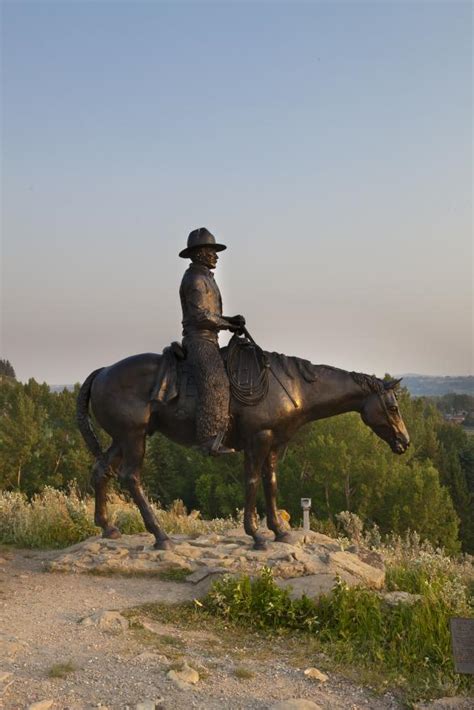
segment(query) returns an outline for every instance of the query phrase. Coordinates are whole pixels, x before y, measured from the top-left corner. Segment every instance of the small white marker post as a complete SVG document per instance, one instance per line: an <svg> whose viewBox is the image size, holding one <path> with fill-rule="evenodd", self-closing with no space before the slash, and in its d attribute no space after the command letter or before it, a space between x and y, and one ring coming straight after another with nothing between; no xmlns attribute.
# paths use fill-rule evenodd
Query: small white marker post
<svg viewBox="0 0 474 710"><path fill-rule="evenodd" d="M303 529L306 533L310 531L310 518L311 502L311 498L301 498L301 506L303 510Z"/></svg>

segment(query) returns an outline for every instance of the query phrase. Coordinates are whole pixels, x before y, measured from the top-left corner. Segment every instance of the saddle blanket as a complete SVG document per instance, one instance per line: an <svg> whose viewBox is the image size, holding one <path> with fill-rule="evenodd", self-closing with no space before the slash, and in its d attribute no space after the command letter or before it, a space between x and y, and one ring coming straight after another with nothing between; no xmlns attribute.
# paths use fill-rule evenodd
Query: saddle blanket
<svg viewBox="0 0 474 710"><path fill-rule="evenodd" d="M157 374L156 382L151 395L151 400L167 404L179 397L197 397L197 390L191 368L186 359L186 354L181 344L174 341L170 346L166 347L163 351ZM261 376L263 365L260 355L256 347L245 338L234 336L228 346L220 349L221 355L225 363L232 391L236 389L252 392L252 383L256 383ZM231 352L232 358L228 357Z"/></svg>

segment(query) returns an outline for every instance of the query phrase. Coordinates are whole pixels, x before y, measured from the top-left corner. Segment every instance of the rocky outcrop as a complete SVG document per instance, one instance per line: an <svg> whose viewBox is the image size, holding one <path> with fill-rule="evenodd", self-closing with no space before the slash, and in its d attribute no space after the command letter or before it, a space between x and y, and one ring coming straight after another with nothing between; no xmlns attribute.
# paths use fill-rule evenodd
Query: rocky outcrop
<svg viewBox="0 0 474 710"><path fill-rule="evenodd" d="M183 663L179 669L172 669L167 673L167 677L179 688L183 690L189 689L190 685L194 685L198 683L200 679L199 673L194 668L190 667L187 663Z"/></svg>
<svg viewBox="0 0 474 710"><path fill-rule="evenodd" d="M62 572L161 576L166 579L183 581L191 586L195 597L205 594L216 577L228 573L233 575L246 574L255 577L264 566L270 567L278 584L289 589L293 598L304 594L313 597L331 590L338 578L350 585L362 585L377 589L383 588L385 575L381 557L376 553L370 553L370 565L368 561L367 551L352 552L343 550L337 541L319 533L292 532L293 544L276 543L269 538L266 550L253 550L253 541L240 530L233 530L223 534L211 534L193 539L182 535L173 536L174 549L163 551L153 549L153 538L147 534L124 536L118 540L107 540L94 538L59 552L48 564L48 570L55 572Z"/></svg>
<svg viewBox="0 0 474 710"><path fill-rule="evenodd" d="M305 669L304 674L305 676L316 683L321 684L327 682L328 678L326 674L322 672L319 669L312 667Z"/></svg>
<svg viewBox="0 0 474 710"><path fill-rule="evenodd" d="M105 610L101 610L88 617L83 618L79 623L83 626L96 626L102 630L112 633L118 633L126 631L129 626L128 620L117 611Z"/></svg>

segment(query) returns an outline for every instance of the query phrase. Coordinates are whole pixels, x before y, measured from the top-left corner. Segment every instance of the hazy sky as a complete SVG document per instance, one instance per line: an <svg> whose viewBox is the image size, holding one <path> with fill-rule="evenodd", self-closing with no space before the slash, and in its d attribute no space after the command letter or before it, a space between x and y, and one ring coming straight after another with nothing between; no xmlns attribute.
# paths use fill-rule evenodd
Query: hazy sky
<svg viewBox="0 0 474 710"><path fill-rule="evenodd" d="M205 225L227 246L216 272L227 314L244 313L250 331L262 347L368 373L472 374L472 133L471 4L467 2L268 2L15 1L2 3L3 86L2 333L0 356L10 359L20 378L60 383L80 382L91 370L137 352L158 351L181 334L178 285L187 262L177 257L191 229Z"/></svg>

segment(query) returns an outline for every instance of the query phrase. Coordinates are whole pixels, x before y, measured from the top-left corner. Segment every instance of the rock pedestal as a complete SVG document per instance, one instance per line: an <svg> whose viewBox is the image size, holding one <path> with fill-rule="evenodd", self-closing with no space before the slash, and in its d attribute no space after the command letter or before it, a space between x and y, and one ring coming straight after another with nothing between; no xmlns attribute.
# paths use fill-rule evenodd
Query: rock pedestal
<svg viewBox="0 0 474 710"><path fill-rule="evenodd" d="M247 574L253 577L265 566L271 568L276 581L280 586L289 588L293 598L305 594L312 597L331 591L338 577L351 586L359 585L379 589L383 587L385 575L382 559L377 553L361 550L345 552L337 541L319 533L293 531L294 544L277 543L269 539L266 550L253 550L253 541L241 531L236 529L223 534L214 533L193 539L183 535L171 536L175 545L173 550L160 551L153 548L153 537L146 533L124 536L117 540L92 538L59 552L48 564L49 571L60 572L159 576L166 579L176 578L192 586L194 597L203 596L217 576L227 573L234 575Z"/></svg>

